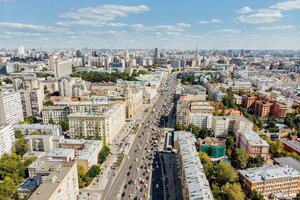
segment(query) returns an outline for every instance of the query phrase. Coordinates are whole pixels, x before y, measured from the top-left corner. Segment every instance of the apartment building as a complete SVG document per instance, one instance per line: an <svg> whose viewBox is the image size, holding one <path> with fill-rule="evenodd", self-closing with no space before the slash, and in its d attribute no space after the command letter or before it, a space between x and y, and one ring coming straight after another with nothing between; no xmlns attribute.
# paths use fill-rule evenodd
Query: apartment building
<svg viewBox="0 0 300 200"><path fill-rule="evenodd" d="M233 133L237 135L239 132L244 131L252 131L253 127L253 122L249 121L248 119L243 116L227 116L229 120L229 124L228 131Z"/></svg>
<svg viewBox="0 0 300 200"><path fill-rule="evenodd" d="M123 93L125 99L126 111L126 118L131 118L137 114L141 109L143 105L143 91L141 90L133 90L129 87L127 83L126 82L125 87Z"/></svg>
<svg viewBox="0 0 300 200"><path fill-rule="evenodd" d="M214 137L227 137L228 133L229 123L229 118L225 116L213 116L212 119L212 130Z"/></svg>
<svg viewBox="0 0 300 200"><path fill-rule="evenodd" d="M40 87L39 89L25 90L19 90L21 96L21 100L23 112L24 117L25 116L32 116L30 115L36 116L40 116L42 110L44 97L44 92Z"/></svg>
<svg viewBox="0 0 300 200"><path fill-rule="evenodd" d="M196 139L194 135L189 132L178 131L173 134L176 134L178 142L177 142L175 147L177 150L179 161L179 166L182 179L183 193L183 199L187 199L192 200L202 199L213 200L213 196L201 162L199 158L198 153L195 146Z"/></svg>
<svg viewBox="0 0 300 200"><path fill-rule="evenodd" d="M42 110L43 124L48 124L50 119L51 119L56 123L57 123L62 120L66 120L68 119L67 117L70 112L68 107L66 106L44 106Z"/></svg>
<svg viewBox="0 0 300 200"><path fill-rule="evenodd" d="M69 109L71 114L74 113L78 113L95 112L103 112L106 108L110 106L110 104L108 98L92 98L87 101L71 101L69 104Z"/></svg>
<svg viewBox="0 0 300 200"><path fill-rule="evenodd" d="M114 104L106 109L103 113L73 113L68 116L70 129L69 132L71 138L102 137L100 138L105 139L108 144L110 144L113 138L118 134L125 124L125 104Z"/></svg>
<svg viewBox="0 0 300 200"><path fill-rule="evenodd" d="M10 93L4 93L0 95L0 124L14 124L24 120L22 109L22 107L20 93L14 92Z"/></svg>
<svg viewBox="0 0 300 200"><path fill-rule="evenodd" d="M255 115L256 115L262 118L266 118L269 117L271 109L271 107L273 104L267 101L263 100L256 100L254 104L254 111Z"/></svg>
<svg viewBox="0 0 300 200"><path fill-rule="evenodd" d="M250 192L254 190L259 192L267 199L291 199L297 195L300 191L300 172L288 166L283 166L276 165L272 166L266 166L255 168L251 168L243 170L239 170L238 174L241 178L242 186L246 192Z"/></svg>
<svg viewBox="0 0 300 200"><path fill-rule="evenodd" d="M11 153L12 147L13 147L13 143L15 139L14 132L12 125L7 125L3 126L0 126L0 159L2 155L6 153Z"/></svg>
<svg viewBox="0 0 300 200"><path fill-rule="evenodd" d="M22 134L27 135L34 131L40 132L41 133L55 136L59 136L63 134L62 129L60 125L53 125L47 124L49 125L35 124L14 124L13 126L14 130L18 130L22 132Z"/></svg>
<svg viewBox="0 0 300 200"><path fill-rule="evenodd" d="M252 95L252 96L243 95L242 98L242 106L248 110L249 109L254 107L254 103L256 99L256 96Z"/></svg>
<svg viewBox="0 0 300 200"><path fill-rule="evenodd" d="M265 161L267 161L269 157L269 144L264 140L255 132L251 130L252 131L243 131L239 133L238 134L236 138L236 145L240 148L245 150L247 154L251 157L256 157L260 155L263 157Z"/></svg>
<svg viewBox="0 0 300 200"><path fill-rule="evenodd" d="M29 200L39 200L43 199L52 200L63 199L76 200L79 195L79 190L77 170L77 166L75 162L53 162L47 161L40 165L37 169L36 176L38 176L41 181L38 187L29 198ZM29 170L30 168L32 166L29 166Z"/></svg>
<svg viewBox="0 0 300 200"><path fill-rule="evenodd" d="M277 101L273 103L272 112L272 116L276 117L277 118L285 118L288 110L288 108L287 104L286 104L279 102L277 102Z"/></svg>

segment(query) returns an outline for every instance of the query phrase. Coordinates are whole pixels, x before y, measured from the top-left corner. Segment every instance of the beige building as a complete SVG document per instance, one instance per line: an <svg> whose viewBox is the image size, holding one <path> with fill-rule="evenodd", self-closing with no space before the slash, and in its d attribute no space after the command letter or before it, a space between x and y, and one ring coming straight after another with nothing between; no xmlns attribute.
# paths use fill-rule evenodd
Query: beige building
<svg viewBox="0 0 300 200"><path fill-rule="evenodd" d="M248 119L243 116L227 116L229 120L229 124L228 131L233 133L236 134L237 134L242 131L252 131L253 127L253 122L249 121Z"/></svg>
<svg viewBox="0 0 300 200"><path fill-rule="evenodd" d="M109 144L111 143L113 138L119 133L125 124L125 104L114 104L106 109L101 113L73 113L68 116L69 122L69 128L70 126L69 134L71 138L87 138L100 137L104 140Z"/></svg>
<svg viewBox="0 0 300 200"><path fill-rule="evenodd" d="M243 131L238 134L236 138L236 145L240 148L245 150L247 154L251 157L256 157L260 155L264 158L265 161L267 161L269 157L269 144L264 140L255 132L251 130L252 131Z"/></svg>
<svg viewBox="0 0 300 200"><path fill-rule="evenodd" d="M40 116L42 110L44 97L44 92L40 87L39 89L25 90L20 90L21 100L23 111L24 116L29 116L31 115L36 116Z"/></svg>
<svg viewBox="0 0 300 200"><path fill-rule="evenodd" d="M137 90L133 92L133 91L126 83L125 86L124 90L124 94L123 94L125 99L126 109L126 118L131 118L137 114L141 109L143 105L143 91L141 90Z"/></svg>
<svg viewBox="0 0 300 200"><path fill-rule="evenodd" d="M267 166L256 168L251 168L243 170L239 170L239 175L241 179L242 186L246 192L250 192L255 190L262 194L267 199L291 199L297 195L300 191L300 172L288 166L283 166L276 165L272 166Z"/></svg>
<svg viewBox="0 0 300 200"><path fill-rule="evenodd" d="M77 166L75 162L44 162L39 168L37 172L37 176L43 177L45 178L41 178L41 183L39 186L30 197L29 200L57 200L59 199L64 200L66 199L71 200L75 200L78 198L79 194L78 178L77 171Z"/></svg>
<svg viewBox="0 0 300 200"><path fill-rule="evenodd" d="M54 122L57 123L62 120L66 120L68 119L67 117L69 113L69 108L66 106L44 106L42 110L43 124L48 124L50 119L53 119Z"/></svg>

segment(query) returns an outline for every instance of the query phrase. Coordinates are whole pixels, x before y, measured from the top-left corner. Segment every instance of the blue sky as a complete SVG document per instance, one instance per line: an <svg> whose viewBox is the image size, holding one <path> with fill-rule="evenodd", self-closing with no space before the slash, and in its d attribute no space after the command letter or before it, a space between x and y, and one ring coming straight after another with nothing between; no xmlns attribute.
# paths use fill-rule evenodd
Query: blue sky
<svg viewBox="0 0 300 200"><path fill-rule="evenodd" d="M162 49L176 48L181 49L193 49L198 45L200 49L300 49L300 0L221 0L121 0L117 1L97 0L0 0L0 48L13 48L22 45L28 48L81 48L85 47L98 48L137 48L141 49L158 47Z"/></svg>

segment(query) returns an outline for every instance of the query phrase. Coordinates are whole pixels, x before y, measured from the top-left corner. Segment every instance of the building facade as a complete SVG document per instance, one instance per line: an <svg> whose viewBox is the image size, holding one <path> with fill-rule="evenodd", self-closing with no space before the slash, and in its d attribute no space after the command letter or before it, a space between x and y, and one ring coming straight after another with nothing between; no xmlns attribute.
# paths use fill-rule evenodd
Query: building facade
<svg viewBox="0 0 300 200"><path fill-rule="evenodd" d="M0 95L0 124L14 124L24 120L22 109L21 98L20 93L15 92L15 93L4 94Z"/></svg>

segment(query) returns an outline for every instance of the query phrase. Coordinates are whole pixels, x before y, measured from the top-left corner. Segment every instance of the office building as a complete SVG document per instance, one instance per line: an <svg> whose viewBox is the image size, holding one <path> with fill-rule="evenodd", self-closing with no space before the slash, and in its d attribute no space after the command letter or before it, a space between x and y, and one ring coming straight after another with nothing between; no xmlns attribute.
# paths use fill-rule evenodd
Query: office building
<svg viewBox="0 0 300 200"><path fill-rule="evenodd" d="M237 136L236 141L236 145L240 148L245 150L247 154L251 157L256 157L260 155L264 158L265 161L267 161L269 157L269 144L259 136L256 132L252 131L241 131Z"/></svg>
<svg viewBox="0 0 300 200"><path fill-rule="evenodd" d="M24 120L23 116L21 100L20 93L14 92L11 93L3 94L0 95L0 124L14 124Z"/></svg>
<svg viewBox="0 0 300 200"><path fill-rule="evenodd" d="M266 166L255 168L251 168L243 170L239 170L238 174L239 174L242 184L242 186L246 192L250 192L255 190L262 194L266 199L291 199L297 195L300 191L300 172L291 167L285 166L273 165L275 166Z"/></svg>

